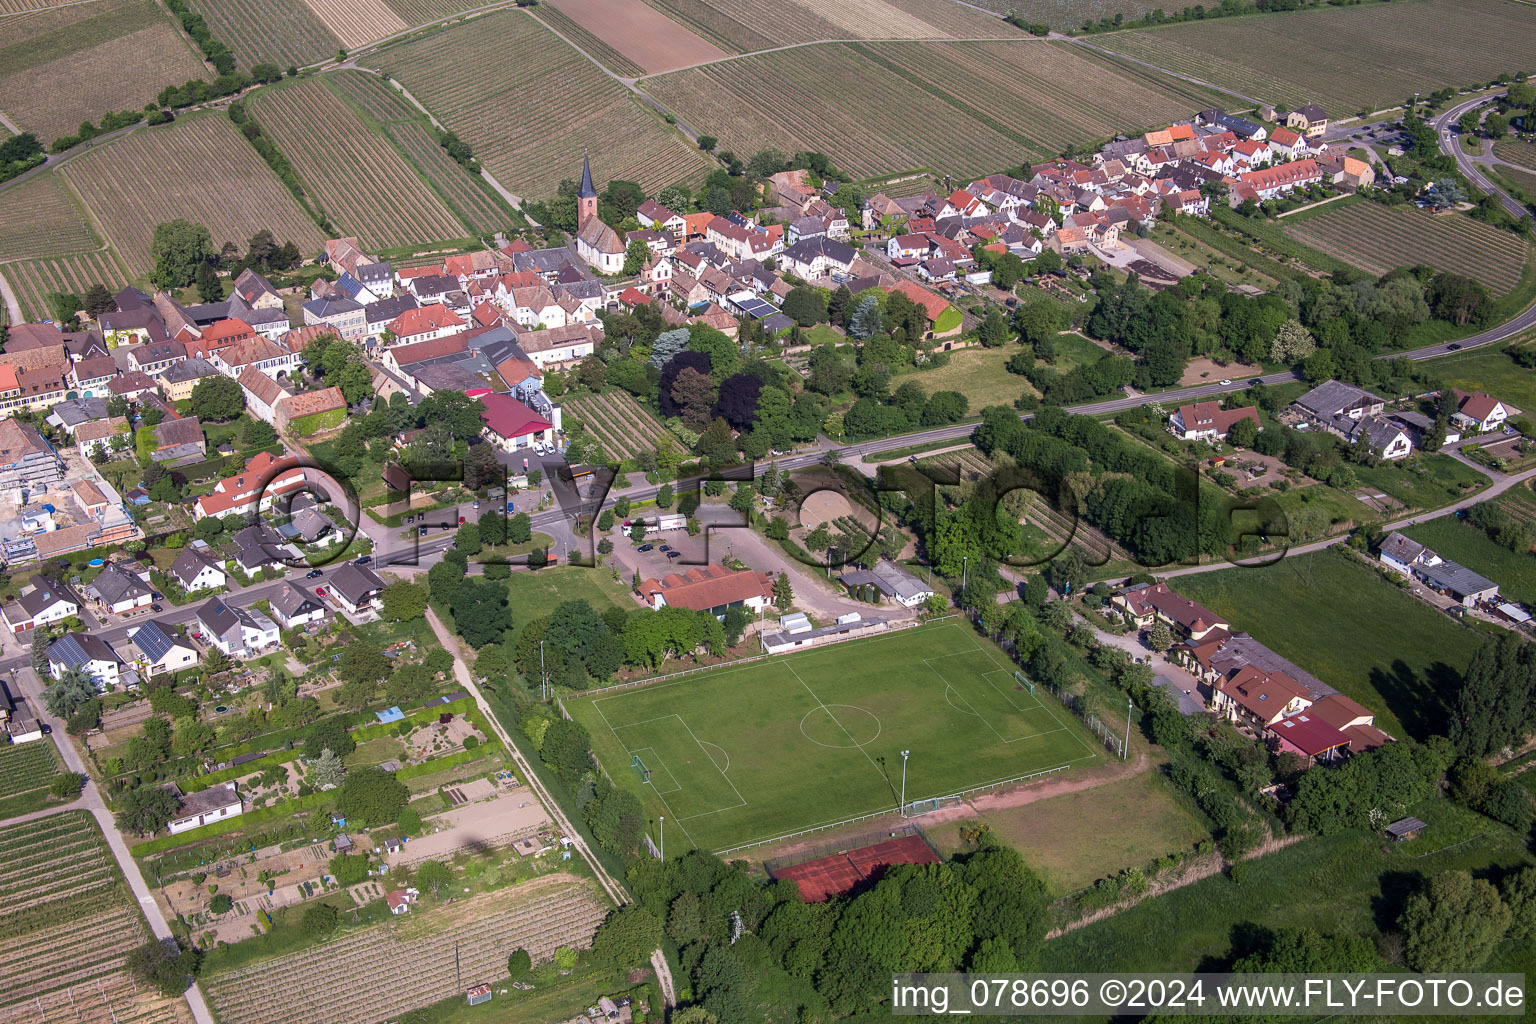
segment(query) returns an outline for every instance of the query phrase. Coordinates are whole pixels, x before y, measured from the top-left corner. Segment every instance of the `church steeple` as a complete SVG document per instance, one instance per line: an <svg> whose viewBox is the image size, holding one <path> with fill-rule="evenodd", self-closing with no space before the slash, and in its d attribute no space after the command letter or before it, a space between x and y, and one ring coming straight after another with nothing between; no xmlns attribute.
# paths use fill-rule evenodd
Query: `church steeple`
<svg viewBox="0 0 1536 1024"><path fill-rule="evenodd" d="M584 155L582 178L580 189L578 193L578 230L585 227L589 221L596 219L598 210L598 195L593 184L588 156Z"/></svg>

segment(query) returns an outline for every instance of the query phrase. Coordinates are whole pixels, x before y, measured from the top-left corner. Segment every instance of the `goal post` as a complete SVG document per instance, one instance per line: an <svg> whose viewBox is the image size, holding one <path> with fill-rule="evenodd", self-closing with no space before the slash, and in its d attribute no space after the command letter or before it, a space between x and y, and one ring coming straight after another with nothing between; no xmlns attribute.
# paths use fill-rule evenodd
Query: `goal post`
<svg viewBox="0 0 1536 1024"><path fill-rule="evenodd" d="M650 783L651 770L645 766L639 755L632 755L631 767L643 783Z"/></svg>
<svg viewBox="0 0 1536 1024"><path fill-rule="evenodd" d="M1032 696L1036 691L1035 684L1020 672L1014 671L1014 677L1018 683L1024 686Z"/></svg>

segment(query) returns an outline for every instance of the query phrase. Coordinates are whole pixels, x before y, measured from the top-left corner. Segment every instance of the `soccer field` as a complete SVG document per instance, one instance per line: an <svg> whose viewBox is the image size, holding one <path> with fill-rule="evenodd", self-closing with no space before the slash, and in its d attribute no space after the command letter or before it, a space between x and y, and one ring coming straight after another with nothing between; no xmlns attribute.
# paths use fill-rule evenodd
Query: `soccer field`
<svg viewBox="0 0 1536 1024"><path fill-rule="evenodd" d="M612 779L641 795L654 839L659 815L666 815L666 846L674 852L693 847L721 851L889 809L895 811L900 800L903 750L909 750L905 795L911 804L1057 767L1086 765L1105 755L1077 721L1048 694L1033 694L1014 677L1014 669L1002 651L978 639L966 623L950 621L720 669L566 704L568 712L591 733L592 747Z"/></svg>

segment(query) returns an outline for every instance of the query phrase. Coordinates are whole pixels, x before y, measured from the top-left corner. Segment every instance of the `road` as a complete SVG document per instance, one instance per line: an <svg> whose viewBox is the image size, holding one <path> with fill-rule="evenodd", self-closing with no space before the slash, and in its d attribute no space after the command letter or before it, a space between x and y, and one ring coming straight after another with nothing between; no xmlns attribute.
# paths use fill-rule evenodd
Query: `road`
<svg viewBox="0 0 1536 1024"><path fill-rule="evenodd" d="M1441 150L1455 159L1459 171L1476 187L1498 197L1503 208L1518 220L1532 215L1528 209L1489 180L1483 170L1484 160L1464 151L1459 142L1459 133L1451 130L1465 113L1495 100L1505 93L1501 91L1478 96L1455 105L1428 122L1436 132Z"/></svg>

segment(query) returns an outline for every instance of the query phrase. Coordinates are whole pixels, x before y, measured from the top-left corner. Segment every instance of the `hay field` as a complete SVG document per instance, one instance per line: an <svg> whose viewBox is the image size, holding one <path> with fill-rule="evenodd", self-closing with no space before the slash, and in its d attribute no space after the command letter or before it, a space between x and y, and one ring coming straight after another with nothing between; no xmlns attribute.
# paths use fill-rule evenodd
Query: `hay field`
<svg viewBox="0 0 1536 1024"><path fill-rule="evenodd" d="M379 52L369 62L398 79L448 127L469 143L485 166L511 191L537 199L552 198L561 179L578 176L583 152L589 152L597 180L635 180L650 191L681 180L698 181L705 171L705 159L680 133L670 129L616 83L528 14L508 9Z"/></svg>
<svg viewBox="0 0 1536 1024"><path fill-rule="evenodd" d="M842 39L903 39L1009 37L1024 35L1018 30L980 12L947 0L763 0L748 4L724 0L646 0L668 16L732 52L745 53L793 43Z"/></svg>
<svg viewBox="0 0 1536 1024"><path fill-rule="evenodd" d="M1324 210L1284 229L1287 235L1379 276L1397 266L1426 263L1440 270L1465 274L1481 283L1497 296L1513 290L1530 255L1530 247L1514 234L1454 213L1436 215L1412 206L1388 207L1364 201Z"/></svg>
<svg viewBox="0 0 1536 1024"><path fill-rule="evenodd" d="M0 261L97 248L101 244L87 224L66 185L50 172L43 172L0 192Z"/></svg>
<svg viewBox="0 0 1536 1024"><path fill-rule="evenodd" d="M253 97L249 108L264 132L282 150L338 229L359 235L367 245L383 248L460 237L465 229L394 148L360 120L339 97L318 80L310 79L277 89L267 89Z"/></svg>
<svg viewBox="0 0 1536 1024"><path fill-rule="evenodd" d="M725 51L677 24L655 9L633 0L548 0L548 7L564 14L603 43L611 47L643 69L641 73L656 73L727 56Z"/></svg>
<svg viewBox="0 0 1536 1024"><path fill-rule="evenodd" d="M303 65L333 56L341 45L339 39L303 0L189 0L193 8L204 17L214 36L230 47L243 70L261 62L274 62L285 68L291 65Z"/></svg>
<svg viewBox="0 0 1536 1024"><path fill-rule="evenodd" d="M95 121L107 111L140 108L168 84L180 84L194 78L210 78L209 71L165 13L150 0L101 0L67 7L55 7L5 18L0 57L0 109L25 130L35 131L44 143L75 131L83 120Z"/></svg>
<svg viewBox="0 0 1536 1024"><path fill-rule="evenodd" d="M1097 45L1267 101L1294 106L1317 100L1335 117L1402 103L1409 95L1483 83L1501 74L1536 68L1536 12L1529 5L1498 0L1413 0L1409 1L1200 21L1165 27L1122 31L1092 37Z"/></svg>
<svg viewBox="0 0 1536 1024"><path fill-rule="evenodd" d="M1010 43L959 44L946 42L831 44L758 55L645 80L641 86L699 131L718 136L722 147L749 153L764 147L817 150L828 154L840 168L858 178L924 167L960 175L997 171L1026 159L1047 157L1072 144L1145 128L1192 114L1210 94L1190 85L1113 67L1071 44L1029 40Z"/></svg>
<svg viewBox="0 0 1536 1024"><path fill-rule="evenodd" d="M138 131L70 161L61 173L77 190L130 271L137 276L152 269L149 248L155 225L181 216L208 226L216 248L231 240L243 249L249 236L266 227L281 241L291 240L308 253L323 245L323 236L249 144L221 114L181 118L176 124Z"/></svg>

